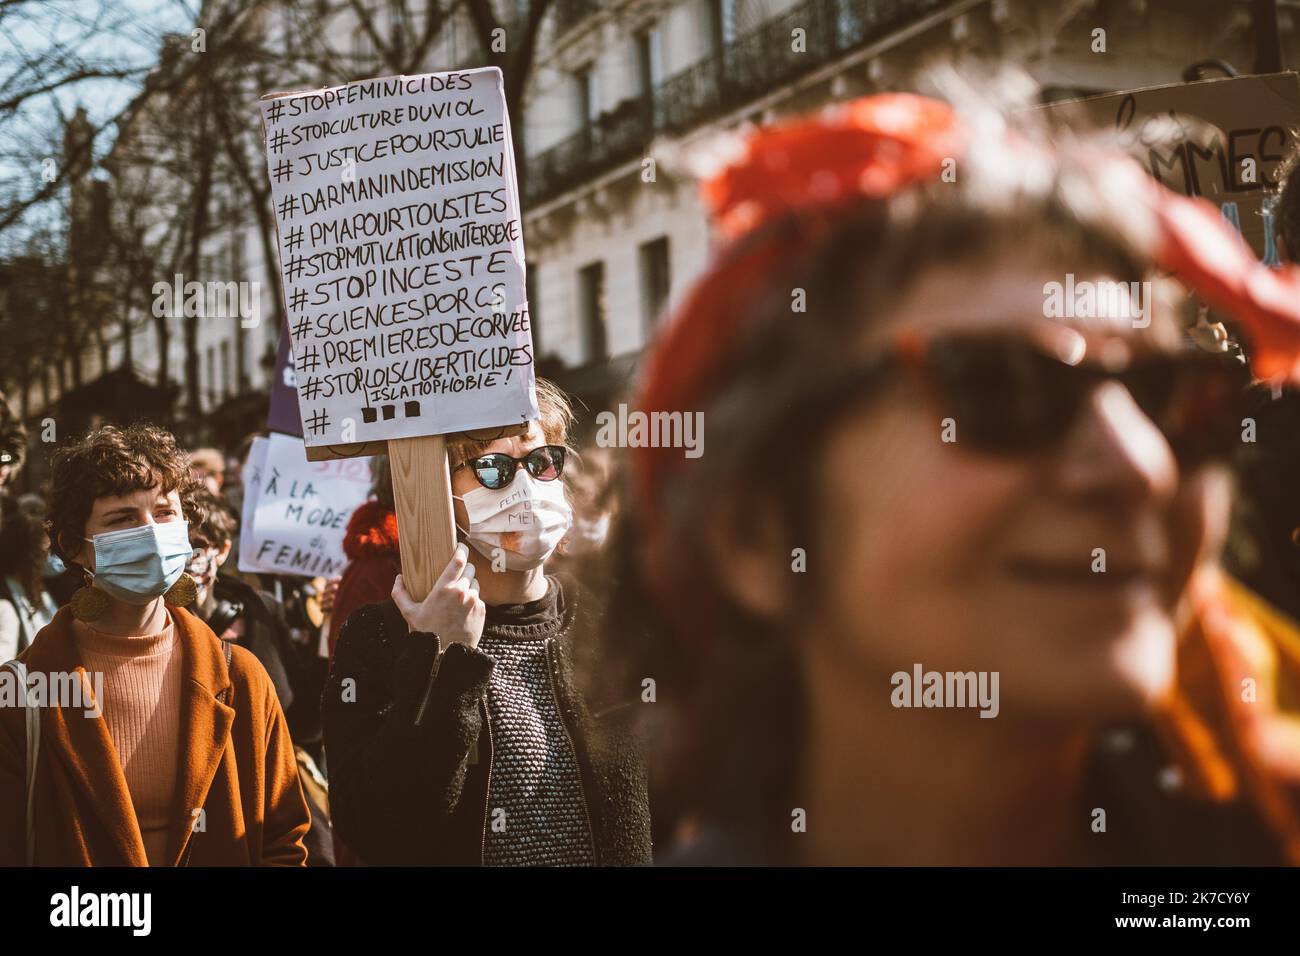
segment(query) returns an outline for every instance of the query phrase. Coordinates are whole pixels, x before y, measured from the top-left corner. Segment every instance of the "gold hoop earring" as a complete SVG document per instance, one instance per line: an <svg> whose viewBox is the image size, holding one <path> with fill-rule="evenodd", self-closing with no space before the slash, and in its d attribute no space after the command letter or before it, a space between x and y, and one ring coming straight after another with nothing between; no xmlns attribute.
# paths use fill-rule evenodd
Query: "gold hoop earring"
<svg viewBox="0 0 1300 956"><path fill-rule="evenodd" d="M198 592L196 581L185 571L163 596L167 605L183 607L190 605L196 600Z"/></svg>
<svg viewBox="0 0 1300 956"><path fill-rule="evenodd" d="M77 620L88 623L96 621L103 617L109 608L111 599L108 595L90 585L85 585L74 593L69 603L73 615Z"/></svg>

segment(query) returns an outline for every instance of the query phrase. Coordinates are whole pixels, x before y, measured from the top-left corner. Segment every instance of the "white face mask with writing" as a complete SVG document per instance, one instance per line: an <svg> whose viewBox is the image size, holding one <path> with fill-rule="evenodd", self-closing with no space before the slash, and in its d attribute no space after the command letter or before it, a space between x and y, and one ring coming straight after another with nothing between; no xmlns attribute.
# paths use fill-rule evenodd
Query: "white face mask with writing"
<svg viewBox="0 0 1300 956"><path fill-rule="evenodd" d="M490 561L495 558L498 547L503 552L506 569L517 571L535 569L547 560L567 533L572 521L572 510L566 498L563 482L559 479L543 482L535 480L524 467L519 467L511 484L505 488L495 490L479 487L462 496L454 496L464 503L469 521L469 529L458 528L470 545Z"/></svg>

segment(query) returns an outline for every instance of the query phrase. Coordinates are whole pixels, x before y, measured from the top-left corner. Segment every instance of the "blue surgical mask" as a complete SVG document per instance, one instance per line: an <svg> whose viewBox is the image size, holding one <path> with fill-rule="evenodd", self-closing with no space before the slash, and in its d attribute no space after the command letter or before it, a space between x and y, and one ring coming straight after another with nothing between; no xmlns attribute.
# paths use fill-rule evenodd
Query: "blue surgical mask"
<svg viewBox="0 0 1300 956"><path fill-rule="evenodd" d="M152 524L98 534L92 539L95 561L94 584L112 597L129 604L144 605L166 593L184 572L193 550L188 539L188 523L182 520Z"/></svg>

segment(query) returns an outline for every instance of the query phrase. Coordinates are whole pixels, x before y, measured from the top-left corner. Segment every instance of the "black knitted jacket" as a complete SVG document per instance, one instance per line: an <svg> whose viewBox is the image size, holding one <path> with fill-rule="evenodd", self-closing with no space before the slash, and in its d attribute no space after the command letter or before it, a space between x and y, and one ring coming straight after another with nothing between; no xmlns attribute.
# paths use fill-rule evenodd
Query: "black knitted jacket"
<svg viewBox="0 0 1300 956"><path fill-rule="evenodd" d="M329 771L331 814L340 837L369 865L481 865L488 814L488 786L493 753L485 700L494 662L486 653L455 642L444 650L435 634L410 631L392 600L360 608L344 623L322 699L322 718ZM547 655L559 710L575 746L598 865L631 865L651 863L650 822L645 764L633 725L640 696L618 695L607 704L590 705L578 689L574 669L580 636L594 633L579 616L578 595L572 581L556 577L564 620L556 636L548 639Z"/></svg>

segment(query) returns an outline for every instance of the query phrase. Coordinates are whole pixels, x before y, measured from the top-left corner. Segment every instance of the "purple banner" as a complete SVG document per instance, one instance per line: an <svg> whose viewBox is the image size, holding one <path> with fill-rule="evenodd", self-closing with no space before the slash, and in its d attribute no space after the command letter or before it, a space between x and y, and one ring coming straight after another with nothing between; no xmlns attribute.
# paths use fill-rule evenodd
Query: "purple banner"
<svg viewBox="0 0 1300 956"><path fill-rule="evenodd" d="M271 388L267 423L269 431L282 433L303 438L303 428L298 404L294 370L291 359L288 335L282 330L277 349L276 362Z"/></svg>

